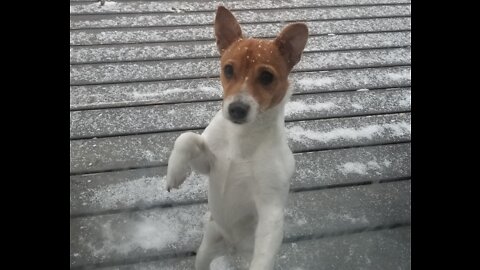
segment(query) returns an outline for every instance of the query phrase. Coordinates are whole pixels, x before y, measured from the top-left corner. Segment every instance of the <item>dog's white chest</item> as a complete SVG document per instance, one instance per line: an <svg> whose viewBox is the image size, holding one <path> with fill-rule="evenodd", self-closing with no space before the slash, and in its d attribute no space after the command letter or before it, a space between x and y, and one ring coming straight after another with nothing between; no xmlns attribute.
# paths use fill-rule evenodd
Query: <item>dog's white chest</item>
<svg viewBox="0 0 480 270"><path fill-rule="evenodd" d="M288 181L293 171L293 157L282 135L281 125L275 130L262 129L249 132L242 132L243 126L235 126L224 119L220 112L215 117L202 135L205 139L207 145L214 157L210 164L208 202L211 216L221 231L226 240L240 249L251 245L258 219L258 201L271 200L266 197L286 197L288 190Z"/></svg>
<svg viewBox="0 0 480 270"><path fill-rule="evenodd" d="M218 160L210 174L209 187L209 205L212 216L219 225L232 237L231 241L236 242L236 238L242 238L240 234L249 228L253 228L257 220L257 216L253 198L252 181L255 181L251 163L253 161L239 160L234 160L226 158Z"/></svg>

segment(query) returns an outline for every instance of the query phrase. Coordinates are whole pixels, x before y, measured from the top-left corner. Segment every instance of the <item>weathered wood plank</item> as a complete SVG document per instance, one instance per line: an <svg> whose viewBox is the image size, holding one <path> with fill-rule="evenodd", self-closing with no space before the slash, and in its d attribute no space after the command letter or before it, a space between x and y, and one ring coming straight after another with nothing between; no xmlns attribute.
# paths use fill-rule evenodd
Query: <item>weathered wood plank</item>
<svg viewBox="0 0 480 270"><path fill-rule="evenodd" d="M370 144L380 144L410 141L410 113L388 115L330 119L294 122L286 123L287 133L290 147L294 152L318 149L326 149L359 146ZM161 133L79 140L70 141L70 172L75 174L119 169L165 165L175 140L182 132L166 132Z"/></svg>
<svg viewBox="0 0 480 270"><path fill-rule="evenodd" d="M390 5L386 6L360 6L354 7L290 9L250 10L239 11L233 12L240 24L251 23L274 22L303 21L341 19L363 18L376 17L389 17L410 16L411 10L410 5ZM149 15L94 15L76 16L70 17L70 29L96 28L129 27L173 26L213 25L215 14L211 11L206 12L184 13L160 13Z"/></svg>
<svg viewBox="0 0 480 270"><path fill-rule="evenodd" d="M70 45L84 45L128 43L162 42L185 41L212 40L214 37L213 26L193 26L189 27L154 27L133 29L111 30L91 29L93 30L70 30ZM346 20L324 21L313 21L305 22L308 26L310 35L336 34L347 33L409 30L411 30L411 18L377 18L375 19L358 19ZM261 24L249 24L241 26L244 34L249 37L272 38L287 24L283 23L265 23Z"/></svg>
<svg viewBox="0 0 480 270"><path fill-rule="evenodd" d="M318 269L327 270L350 269L389 270L404 270L411 269L411 226L403 226L397 228L371 231L302 241L283 244L276 258L275 269L280 270L305 269ZM172 270L186 270L194 269L194 256L171 259L102 268L96 268L103 270L151 270L155 269ZM211 269L217 270L236 269L223 257L212 262Z"/></svg>
<svg viewBox="0 0 480 270"><path fill-rule="evenodd" d="M122 13L146 13L157 12L182 13L192 11L214 11L219 2L217 1L153 1L147 2L139 1L131 2L107 1L105 5L101 7L99 2L87 4L70 3L70 15L81 14L99 14ZM410 3L410 0L308 0L298 1L278 0L274 1L264 0L250 0L244 1L239 0L235 1L223 1L228 8L232 10L251 9L291 8L311 6L331 6L354 5L372 5L387 4Z"/></svg>
<svg viewBox="0 0 480 270"><path fill-rule="evenodd" d="M159 104L163 103L218 99L223 98L219 78L213 79L200 79L131 83L104 85L70 86L70 109L78 109L108 107L117 107L126 105ZM374 68L339 70L316 72L299 72L290 74L290 82L294 93L329 92L360 89L400 87L409 86L411 82L410 67L387 67L383 68Z"/></svg>
<svg viewBox="0 0 480 270"><path fill-rule="evenodd" d="M89 84L110 83L172 79L200 78L218 76L219 68L219 63L218 59L193 59L191 60L173 60L126 63L76 65L70 66L70 83L74 85ZM411 48L399 48L397 49L378 49L354 51L331 52L319 53L305 53L298 65L294 67L294 71L303 71L337 69L348 68L373 67L399 65L409 65L411 60Z"/></svg>
<svg viewBox="0 0 480 270"><path fill-rule="evenodd" d="M202 233L202 220L207 209L205 204L192 205L89 217L72 219L70 223L70 234L71 266L110 262L121 262L129 259L192 251L198 248ZM410 222L410 181L388 183L317 191L308 191L291 194L285 212L285 235L286 239L302 236L331 234L367 228Z"/></svg>
<svg viewBox="0 0 480 270"><path fill-rule="evenodd" d="M376 144L403 141L410 140L411 129L410 118L410 113L352 118L345 118L291 122L286 123L286 131L290 147L296 151L308 151L314 149L319 149L339 147L343 147L350 144L345 142L353 142L355 146L375 143ZM353 119L359 120L361 121L352 121Z"/></svg>
<svg viewBox="0 0 480 270"><path fill-rule="evenodd" d="M159 132L172 130L205 128L210 121L221 108L221 101L213 101L211 102L204 102L158 105L108 109L77 111L70 112L70 137L74 139L118 135ZM324 118L389 113L410 111L411 93L410 89L396 89L392 90L364 91L300 95L292 97L285 107L285 121L294 121L302 119Z"/></svg>
<svg viewBox="0 0 480 270"><path fill-rule="evenodd" d="M70 214L74 216L106 212L104 211L137 208L147 208L160 205L175 205L196 202L205 202L207 198L207 177L194 173L192 173L179 189L169 193L164 192L165 182L166 166L160 167L70 176ZM404 144L386 145L356 148L321 151L295 154L296 166L296 172L291 181L291 190L337 185L350 184L368 181L377 182L383 180L406 178L410 177L410 160L411 146L409 142Z"/></svg>
<svg viewBox="0 0 480 270"><path fill-rule="evenodd" d="M83 47L70 47L70 64L129 61L156 60L187 58L218 57L219 55L215 42L211 41L181 42L174 43L146 44L112 45L102 45ZM304 52L361 49L389 47L395 47L410 46L411 42L411 33L409 32L374 33L325 36L314 36L310 37Z"/></svg>

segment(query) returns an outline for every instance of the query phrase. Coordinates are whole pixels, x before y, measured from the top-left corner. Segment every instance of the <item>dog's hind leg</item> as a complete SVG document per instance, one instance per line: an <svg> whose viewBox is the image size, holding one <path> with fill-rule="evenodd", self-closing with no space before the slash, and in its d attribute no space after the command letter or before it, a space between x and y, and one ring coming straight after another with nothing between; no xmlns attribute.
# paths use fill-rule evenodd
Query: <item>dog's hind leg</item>
<svg viewBox="0 0 480 270"><path fill-rule="evenodd" d="M216 224L213 220L209 220L206 226L205 232L200 246L197 253L195 261L195 270L209 270L211 262L216 258L225 254L226 247L224 239L219 230Z"/></svg>
<svg viewBox="0 0 480 270"><path fill-rule="evenodd" d="M166 178L167 180L167 190L169 191L173 188L178 188L184 181L192 169L204 174L208 173L210 169L210 163L213 158L213 156L201 135L191 132L187 132L180 135L176 140L171 154L169 158Z"/></svg>

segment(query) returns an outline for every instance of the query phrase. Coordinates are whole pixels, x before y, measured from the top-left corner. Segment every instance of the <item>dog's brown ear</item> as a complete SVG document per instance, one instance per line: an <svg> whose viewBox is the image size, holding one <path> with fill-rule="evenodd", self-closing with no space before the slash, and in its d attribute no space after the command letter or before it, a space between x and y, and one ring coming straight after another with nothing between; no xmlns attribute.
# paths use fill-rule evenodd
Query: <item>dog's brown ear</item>
<svg viewBox="0 0 480 270"><path fill-rule="evenodd" d="M290 70L300 61L302 53L306 44L308 37L308 30L307 26L303 23L293 23L284 28L274 41L279 50L281 54L284 58Z"/></svg>
<svg viewBox="0 0 480 270"><path fill-rule="evenodd" d="M215 22L215 29L216 43L220 54L223 54L223 51L228 48L231 44L241 38L242 38L242 32L239 24L236 19L230 11L223 6L218 6L216 13Z"/></svg>

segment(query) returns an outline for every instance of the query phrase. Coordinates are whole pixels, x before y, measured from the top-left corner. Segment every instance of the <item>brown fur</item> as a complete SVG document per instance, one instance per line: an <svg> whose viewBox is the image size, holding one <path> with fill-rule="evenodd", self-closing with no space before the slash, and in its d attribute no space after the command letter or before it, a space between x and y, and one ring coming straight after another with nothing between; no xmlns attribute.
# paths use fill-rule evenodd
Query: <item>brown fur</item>
<svg viewBox="0 0 480 270"><path fill-rule="evenodd" d="M299 23L288 25L278 36L275 40L244 39L239 24L232 14L225 8L221 6L217 10L215 22L215 30L217 41L217 46L221 54L221 80L224 91L224 99L237 93L242 90L247 90L250 95L257 101L261 110L266 110L276 105L282 100L286 93L288 88L288 75L295 64L299 61L308 36L308 31L306 25ZM275 76L272 83L266 86L260 83L259 77L263 70L267 70ZM225 77L224 68L228 64L232 64L234 72L233 77L229 79Z"/></svg>

